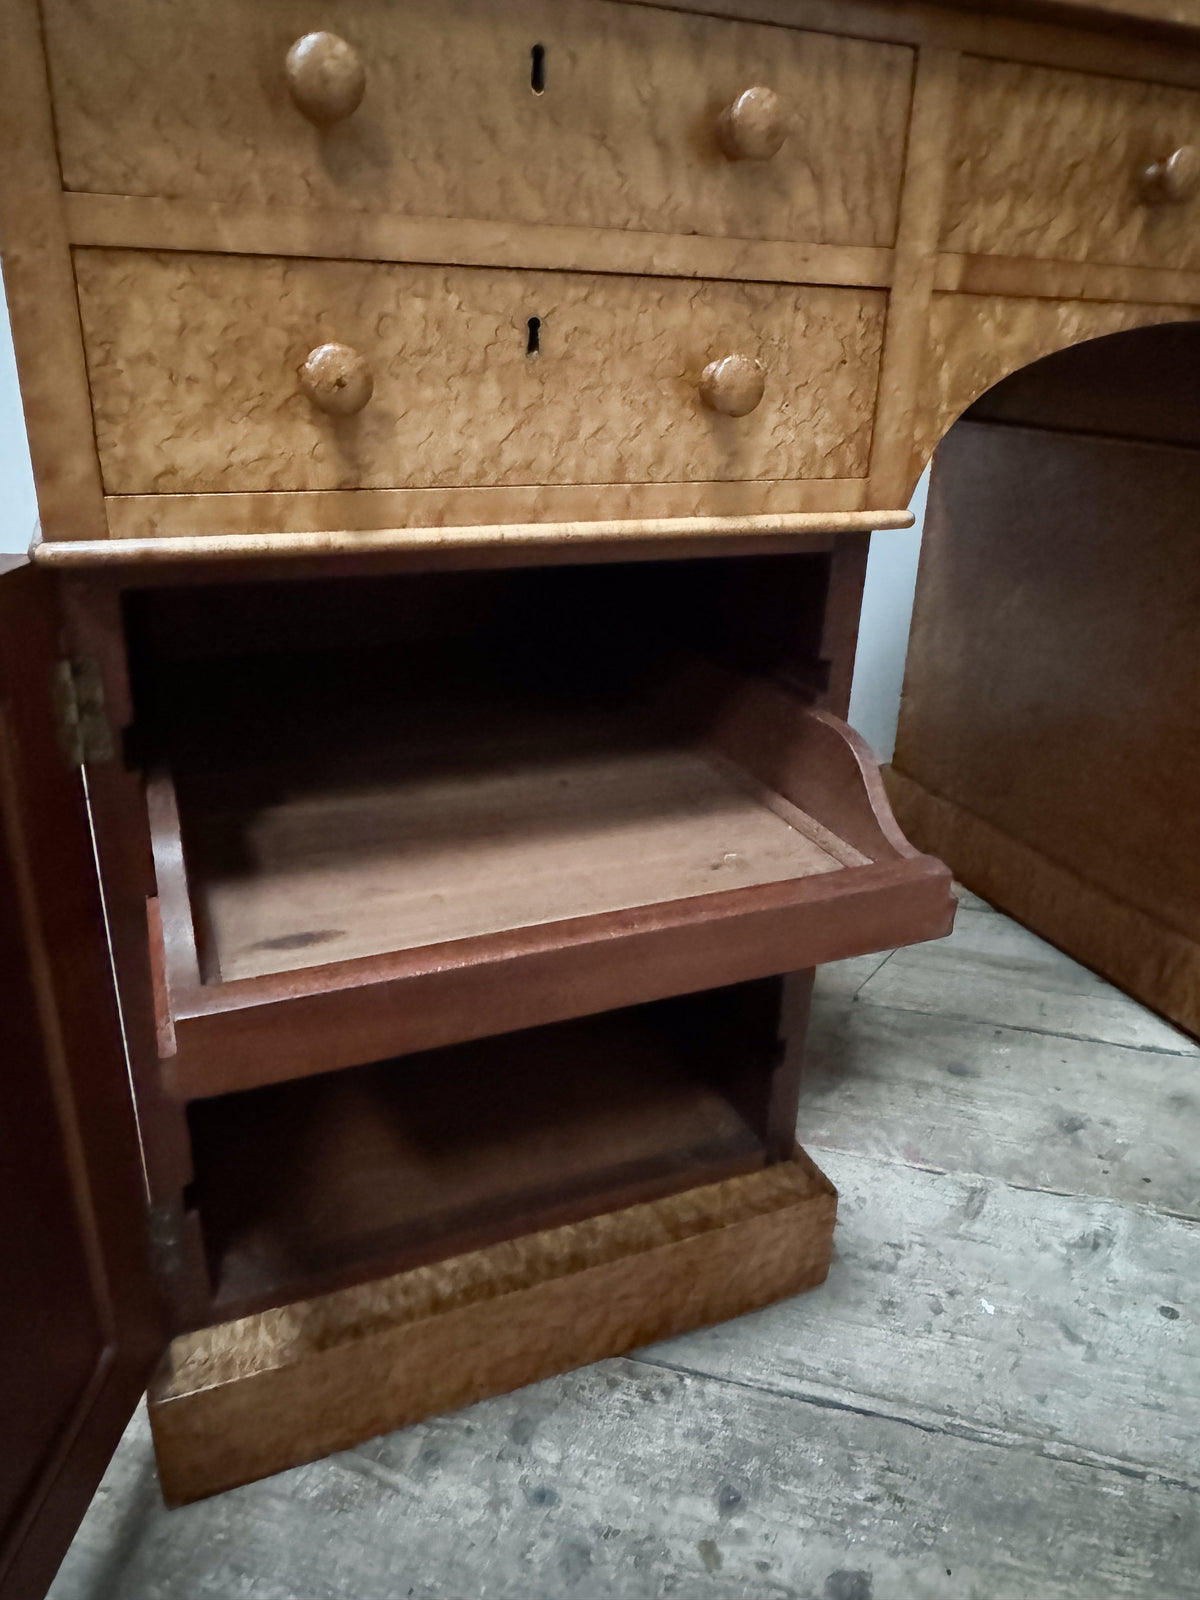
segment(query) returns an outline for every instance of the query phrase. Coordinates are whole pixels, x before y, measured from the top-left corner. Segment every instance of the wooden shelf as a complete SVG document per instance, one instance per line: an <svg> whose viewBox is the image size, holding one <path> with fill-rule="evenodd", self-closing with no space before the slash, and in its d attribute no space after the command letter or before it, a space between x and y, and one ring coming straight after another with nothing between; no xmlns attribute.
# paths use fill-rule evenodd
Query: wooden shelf
<svg viewBox="0 0 1200 1600"><path fill-rule="evenodd" d="M230 771L180 787L184 813L192 818L188 854L198 911L208 930L210 980L229 982L713 893L714 889L743 888L866 864L867 858L799 811L782 816L771 795L717 753L672 738L631 708L501 699L481 691L468 702L449 703L434 693L390 719L394 745L329 753Z"/></svg>
<svg viewBox="0 0 1200 1600"><path fill-rule="evenodd" d="M537 549L552 552L564 544L593 545L691 540L702 550L705 543L753 538L784 539L822 534L860 533L911 527L914 515L905 509L881 508L874 510L807 511L737 516L646 517L597 521L510 523L448 527L409 527L280 533L179 535L148 538L61 539L36 543L32 555L39 564L61 568L108 568L130 566L264 561L280 557L386 556L390 553Z"/></svg>
<svg viewBox="0 0 1200 1600"><path fill-rule="evenodd" d="M252 585L222 596L140 597L147 626L135 633L136 749L144 754L158 890L151 912L164 1082L183 1099L216 1095L811 966L947 932L953 908L946 869L910 848L893 822L872 755L846 726L810 703L823 669L815 651L825 556L707 568L682 582L669 567L440 575L326 591L296 584L280 598Z"/></svg>
<svg viewBox="0 0 1200 1600"><path fill-rule="evenodd" d="M193 1189L209 1254L217 1314L234 1316L286 1294L307 1293L448 1255L757 1168L766 1159L764 1141L733 1103L756 1115L745 1093L749 1073L764 1084L778 1056L773 1027L755 1026L756 984L695 998L662 1002L195 1103L189 1113L197 1177Z"/></svg>
<svg viewBox="0 0 1200 1600"><path fill-rule="evenodd" d="M341 746L309 706L308 739L276 762L178 772L178 793L165 770L150 786L162 922L167 1082L185 1097L214 1094L659 997L777 973L936 935L948 928L953 909L947 870L909 847L893 824L871 755L846 726L775 685L701 672L679 693L691 713L690 735L631 705L515 706L484 695L458 704L459 721L433 696L409 722L380 716L386 740L358 742L360 712L335 711Z"/></svg>

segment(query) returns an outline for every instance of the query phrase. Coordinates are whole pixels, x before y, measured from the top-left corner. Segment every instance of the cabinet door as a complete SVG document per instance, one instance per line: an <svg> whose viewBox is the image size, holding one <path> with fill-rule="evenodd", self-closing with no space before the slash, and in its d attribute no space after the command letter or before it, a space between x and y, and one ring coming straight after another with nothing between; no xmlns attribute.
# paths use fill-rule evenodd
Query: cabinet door
<svg viewBox="0 0 1200 1600"><path fill-rule="evenodd" d="M58 647L52 582L28 566L5 572L0 557L0 1288L0 1403L4 1440L0 1456L0 1600L35 1600L46 1589L165 1342L163 1316L153 1286L140 1152L91 847L82 773L59 748L52 696Z"/></svg>

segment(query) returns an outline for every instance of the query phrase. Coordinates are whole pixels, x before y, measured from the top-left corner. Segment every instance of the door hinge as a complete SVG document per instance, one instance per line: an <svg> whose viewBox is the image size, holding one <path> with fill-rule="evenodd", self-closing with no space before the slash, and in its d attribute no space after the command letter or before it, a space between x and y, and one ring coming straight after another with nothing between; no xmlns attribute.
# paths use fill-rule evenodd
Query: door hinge
<svg viewBox="0 0 1200 1600"><path fill-rule="evenodd" d="M178 1277L183 1263L183 1239L180 1213L178 1207L160 1203L151 1203L148 1208L148 1238L152 1270L159 1281L170 1281Z"/></svg>
<svg viewBox="0 0 1200 1600"><path fill-rule="evenodd" d="M53 690L61 744L67 759L75 766L114 759L115 747L112 730L106 713L103 683L98 662L91 656L71 660L63 659L55 664Z"/></svg>

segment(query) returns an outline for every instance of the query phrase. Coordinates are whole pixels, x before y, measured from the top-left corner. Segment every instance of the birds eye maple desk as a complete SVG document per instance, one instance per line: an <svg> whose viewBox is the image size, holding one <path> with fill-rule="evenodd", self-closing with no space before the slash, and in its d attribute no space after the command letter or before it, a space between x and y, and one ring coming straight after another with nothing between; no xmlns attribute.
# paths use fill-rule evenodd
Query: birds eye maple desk
<svg viewBox="0 0 1200 1600"><path fill-rule="evenodd" d="M5 1335L14 1471L4 1482L4 1600L42 1588L147 1377L164 1490L176 1501L212 1492L426 1414L812 1285L826 1273L836 1197L793 1141L808 984L818 963L943 934L952 919L949 873L896 828L871 754L845 723L869 530L901 527L919 468L957 413L1013 368L1100 333L1193 317L1200 300L1200 35L1182 3L943 5L864 0L325 0L324 10L286 0L3 0L0 11L0 233L42 524L30 562L0 579L0 815L3 821L4 1115L21 1140L1 1183L15 1318Z"/></svg>

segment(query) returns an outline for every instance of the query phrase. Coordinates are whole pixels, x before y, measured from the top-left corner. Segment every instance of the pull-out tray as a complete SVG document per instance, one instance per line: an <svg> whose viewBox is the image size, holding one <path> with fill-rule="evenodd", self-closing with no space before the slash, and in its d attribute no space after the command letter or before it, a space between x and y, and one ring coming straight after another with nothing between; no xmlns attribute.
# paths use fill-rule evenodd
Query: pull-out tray
<svg viewBox="0 0 1200 1600"><path fill-rule="evenodd" d="M908 845L892 818L874 758L848 727L777 684L695 668L637 704L453 690L367 713L329 698L307 705L302 732L273 724L256 747L161 767L148 784L159 893L151 908L151 939L159 970L161 1048L168 1085L181 1096L198 1098L795 969L945 934L954 914L948 870Z"/></svg>

